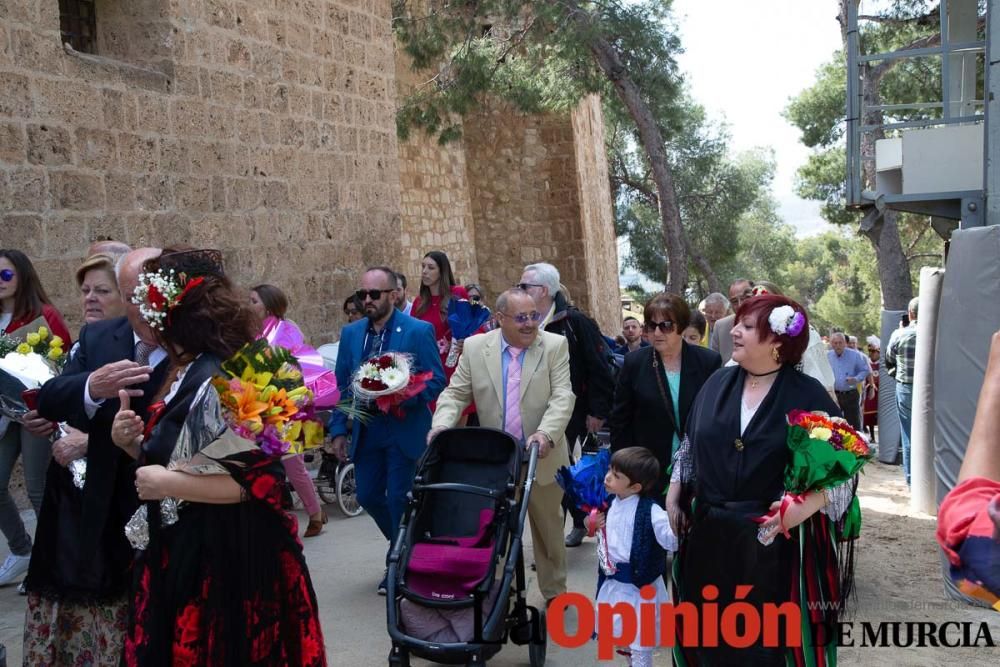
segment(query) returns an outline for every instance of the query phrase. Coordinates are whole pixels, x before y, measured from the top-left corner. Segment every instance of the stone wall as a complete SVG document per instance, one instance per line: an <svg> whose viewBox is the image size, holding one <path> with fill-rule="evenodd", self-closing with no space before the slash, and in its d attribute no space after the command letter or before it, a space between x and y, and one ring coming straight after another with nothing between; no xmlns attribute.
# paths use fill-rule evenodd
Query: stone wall
<svg viewBox="0 0 1000 667"><path fill-rule="evenodd" d="M595 97L585 99L571 115L524 115L501 103L488 104L482 111L465 120L465 139L480 279L485 289L494 296L519 280L524 265L543 260L559 268L562 280L576 305L593 316L606 332L620 329L618 314L617 257L603 140L603 123L599 99Z"/></svg>
<svg viewBox="0 0 1000 667"><path fill-rule="evenodd" d="M604 125L600 99L596 96L589 96L572 114L571 120L576 151L577 190L579 194L581 236L583 244L582 256L572 259L573 267L588 299L586 307L605 332L613 336L621 330L621 315L617 245L613 216L613 208L605 144Z"/></svg>
<svg viewBox="0 0 1000 667"><path fill-rule="evenodd" d="M465 145L461 140L440 145L437 139L418 129L412 132L410 138L399 143L399 161L401 200L402 252L400 270L408 277L409 297L413 298L419 291L420 261L429 250L442 250L449 256L456 279L462 284L479 283L475 231L472 218ZM413 72L405 56L397 52L396 63L398 97L402 98L428 78Z"/></svg>
<svg viewBox="0 0 1000 667"><path fill-rule="evenodd" d="M388 0L349 1L305 0L98 0L97 56L64 50L60 43L58 5L56 1L6 0L0 3L0 224L3 246L21 248L34 259L47 289L74 329L81 321L72 275L90 241L111 236L137 246L182 242L223 248L231 275L245 286L265 279L284 288L292 301L290 313L318 343L335 337L342 322L341 301L355 286L362 265L400 262L400 173L394 119L396 88Z"/></svg>

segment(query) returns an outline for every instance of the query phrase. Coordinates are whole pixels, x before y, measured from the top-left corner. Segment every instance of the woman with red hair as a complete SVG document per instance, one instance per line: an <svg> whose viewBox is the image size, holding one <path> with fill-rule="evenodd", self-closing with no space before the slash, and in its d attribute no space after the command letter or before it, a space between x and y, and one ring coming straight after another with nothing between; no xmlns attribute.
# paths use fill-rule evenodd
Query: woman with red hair
<svg viewBox="0 0 1000 667"><path fill-rule="evenodd" d="M696 398L687 421L687 440L676 455L666 506L675 530L682 538L675 564L675 602L717 603L720 610L739 598L762 612L764 605L790 603L800 606L803 616L801 646L764 646L761 641L741 650L724 645L714 648L675 647L675 664L725 664L784 665L789 657L796 664L836 664L836 643L833 637L814 637L817 628L833 627L850 586L850 567L841 573L834 524L843 516L853 497L853 484L801 495L787 509L760 525L756 521L784 499L784 470L789 457L786 416L793 410L821 411L836 415L841 413L819 381L795 369L809 343L808 317L802 306L784 296L770 294L753 297L738 308L732 333L734 366L722 368L710 377ZM745 597L736 598L737 588L752 587ZM783 627L778 638L787 636Z"/></svg>

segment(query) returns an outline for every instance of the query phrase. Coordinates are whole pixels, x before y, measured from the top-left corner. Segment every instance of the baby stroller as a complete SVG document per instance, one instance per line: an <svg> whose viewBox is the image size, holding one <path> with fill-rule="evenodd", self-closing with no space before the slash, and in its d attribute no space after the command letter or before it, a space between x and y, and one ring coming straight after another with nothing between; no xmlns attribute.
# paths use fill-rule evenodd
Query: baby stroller
<svg viewBox="0 0 1000 667"><path fill-rule="evenodd" d="M408 667L411 654L431 661L448 664L480 665L499 651L508 638L517 645L528 644L531 667L544 665L546 649L545 612L527 605L522 539L537 462L538 445L527 447L527 471L522 464L526 451L507 433L489 428L462 428L443 431L430 444L418 466L408 506L389 556L387 583L387 626L393 644L388 663L392 667Z"/></svg>

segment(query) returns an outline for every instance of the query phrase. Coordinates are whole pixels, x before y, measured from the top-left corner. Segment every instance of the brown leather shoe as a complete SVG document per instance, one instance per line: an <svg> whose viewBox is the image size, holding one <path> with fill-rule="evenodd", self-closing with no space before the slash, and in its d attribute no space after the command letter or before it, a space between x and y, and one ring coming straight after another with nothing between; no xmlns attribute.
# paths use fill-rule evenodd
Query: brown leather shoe
<svg viewBox="0 0 1000 667"><path fill-rule="evenodd" d="M303 537L307 538L319 535L323 529L323 525L327 523L328 519L327 515L324 510L320 519L310 519Z"/></svg>

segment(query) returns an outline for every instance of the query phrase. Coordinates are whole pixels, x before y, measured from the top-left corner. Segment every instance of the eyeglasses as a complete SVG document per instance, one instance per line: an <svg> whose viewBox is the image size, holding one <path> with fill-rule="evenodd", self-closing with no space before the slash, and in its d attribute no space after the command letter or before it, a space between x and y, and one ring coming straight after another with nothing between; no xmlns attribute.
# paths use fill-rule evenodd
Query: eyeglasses
<svg viewBox="0 0 1000 667"><path fill-rule="evenodd" d="M644 327L647 332L653 332L656 328L662 333L669 333L673 331L675 326L673 322L668 320L658 322L654 322L652 321L645 323Z"/></svg>
<svg viewBox="0 0 1000 667"><path fill-rule="evenodd" d="M742 294L736 297L729 299L730 303L734 308L738 307L745 301L756 295L751 290L747 290Z"/></svg>
<svg viewBox="0 0 1000 667"><path fill-rule="evenodd" d="M527 291L530 287L545 287L540 284L523 283L519 283L513 286L523 291Z"/></svg>
<svg viewBox="0 0 1000 667"><path fill-rule="evenodd" d="M529 321L533 322L537 322L543 317L538 311L533 311L530 313L523 313L511 314L500 311L502 315L512 318L518 325L526 325Z"/></svg>
<svg viewBox="0 0 1000 667"><path fill-rule="evenodd" d="M366 297L370 298L373 302L379 300L383 294L395 291L394 289L359 289L355 292L355 296L359 301L364 301Z"/></svg>
<svg viewBox="0 0 1000 667"><path fill-rule="evenodd" d="M16 275L14 271L10 269L4 269L0 271L0 279L4 282L9 282L13 280Z"/></svg>

